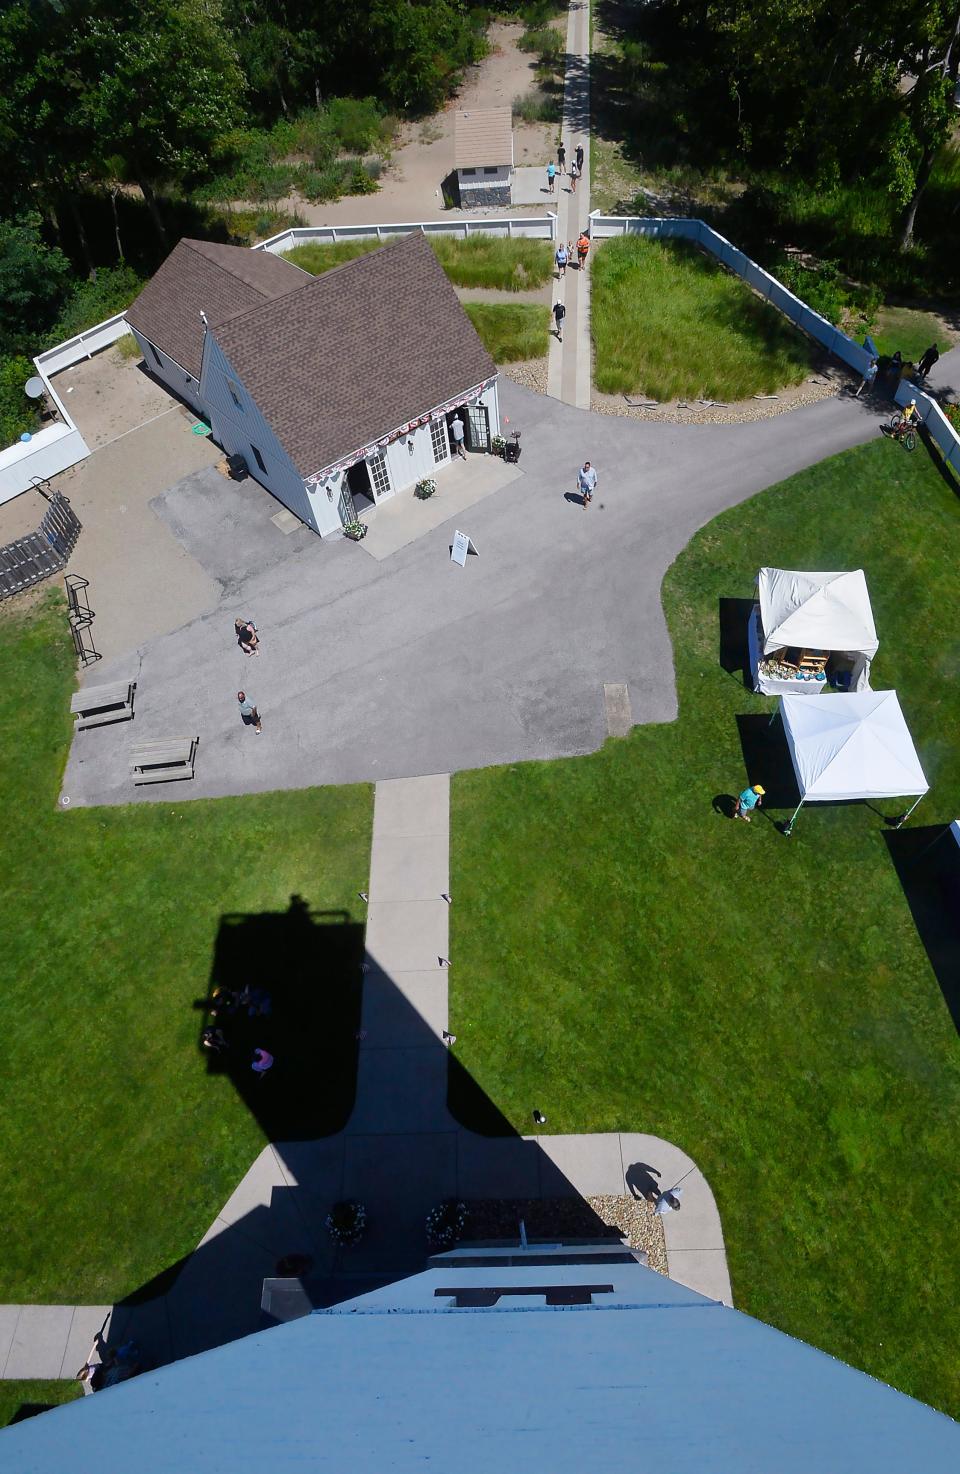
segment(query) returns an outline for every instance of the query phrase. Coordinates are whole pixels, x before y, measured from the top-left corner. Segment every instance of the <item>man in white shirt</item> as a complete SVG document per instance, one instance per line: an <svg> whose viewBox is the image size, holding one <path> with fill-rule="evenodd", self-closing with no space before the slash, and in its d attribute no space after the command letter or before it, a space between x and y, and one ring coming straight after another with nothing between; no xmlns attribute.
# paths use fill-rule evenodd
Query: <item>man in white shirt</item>
<svg viewBox="0 0 960 1474"><path fill-rule="evenodd" d="M582 497L584 509L588 507L597 484L597 473L588 459L578 473L578 485Z"/></svg>
<svg viewBox="0 0 960 1474"><path fill-rule="evenodd" d="M464 441L465 434L463 420L458 416L454 416L450 424L450 429L455 451L459 455L464 459L467 459Z"/></svg>

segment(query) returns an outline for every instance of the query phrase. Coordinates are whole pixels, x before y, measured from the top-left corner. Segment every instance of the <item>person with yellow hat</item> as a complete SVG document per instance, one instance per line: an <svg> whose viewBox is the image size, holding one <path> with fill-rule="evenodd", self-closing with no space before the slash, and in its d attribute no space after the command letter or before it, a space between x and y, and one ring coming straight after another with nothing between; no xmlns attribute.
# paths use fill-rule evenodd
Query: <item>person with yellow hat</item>
<svg viewBox="0 0 960 1474"><path fill-rule="evenodd" d="M750 812L761 804L765 790L759 783L745 789L738 797L735 805L733 817L742 819L750 823Z"/></svg>

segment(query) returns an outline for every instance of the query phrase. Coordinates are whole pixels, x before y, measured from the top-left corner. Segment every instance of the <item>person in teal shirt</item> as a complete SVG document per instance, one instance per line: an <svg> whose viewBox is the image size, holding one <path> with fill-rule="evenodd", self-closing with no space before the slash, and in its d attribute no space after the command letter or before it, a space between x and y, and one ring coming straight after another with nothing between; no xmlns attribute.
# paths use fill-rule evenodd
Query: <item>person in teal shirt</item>
<svg viewBox="0 0 960 1474"><path fill-rule="evenodd" d="M758 784L747 788L738 796L735 807L733 817L743 819L750 823L750 813L760 804L765 793L764 788Z"/></svg>

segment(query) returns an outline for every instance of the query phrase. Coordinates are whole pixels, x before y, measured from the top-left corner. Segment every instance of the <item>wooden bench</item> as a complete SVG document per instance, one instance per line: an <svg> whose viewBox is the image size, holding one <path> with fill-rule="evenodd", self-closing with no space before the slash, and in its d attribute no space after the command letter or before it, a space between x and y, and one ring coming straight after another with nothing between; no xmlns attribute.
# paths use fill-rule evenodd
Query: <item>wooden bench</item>
<svg viewBox="0 0 960 1474"><path fill-rule="evenodd" d="M122 681L116 683L86 687L75 693L71 700L71 711L78 719L74 730L82 730L87 728L133 719L133 705L136 681Z"/></svg>
<svg viewBox="0 0 960 1474"><path fill-rule="evenodd" d="M151 741L131 748L131 767L135 784L193 779L195 758L199 738L178 737Z"/></svg>

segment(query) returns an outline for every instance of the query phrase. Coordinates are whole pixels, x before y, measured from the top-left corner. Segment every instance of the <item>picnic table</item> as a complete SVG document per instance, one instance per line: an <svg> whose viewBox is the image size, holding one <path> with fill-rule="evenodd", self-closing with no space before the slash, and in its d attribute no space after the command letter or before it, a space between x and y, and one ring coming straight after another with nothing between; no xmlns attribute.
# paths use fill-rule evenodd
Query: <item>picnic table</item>
<svg viewBox="0 0 960 1474"><path fill-rule="evenodd" d="M193 779L195 759L199 738L195 736L160 739L140 744L131 748L131 768L135 784Z"/></svg>
<svg viewBox="0 0 960 1474"><path fill-rule="evenodd" d="M75 693L71 700L71 711L77 719L75 730L82 730L88 728L132 719L134 715L133 706L136 681L121 681L113 683L86 687Z"/></svg>

